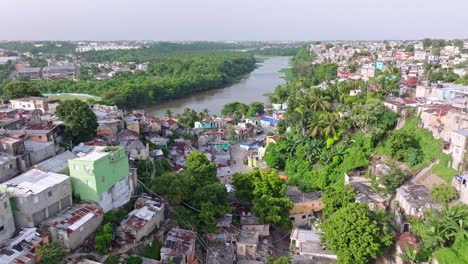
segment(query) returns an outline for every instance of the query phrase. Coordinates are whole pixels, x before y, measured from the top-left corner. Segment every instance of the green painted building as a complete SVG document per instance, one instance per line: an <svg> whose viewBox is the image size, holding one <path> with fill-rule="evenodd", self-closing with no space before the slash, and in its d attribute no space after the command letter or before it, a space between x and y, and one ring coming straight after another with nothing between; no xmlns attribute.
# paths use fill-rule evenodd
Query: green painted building
<svg viewBox="0 0 468 264"><path fill-rule="evenodd" d="M106 212L114 208L118 208L129 201L136 182L136 176L130 172L128 160L124 147L117 147L85 146L81 145L73 149L78 157L68 161L70 175L72 180L73 194L83 200L85 200L97 202Z"/></svg>

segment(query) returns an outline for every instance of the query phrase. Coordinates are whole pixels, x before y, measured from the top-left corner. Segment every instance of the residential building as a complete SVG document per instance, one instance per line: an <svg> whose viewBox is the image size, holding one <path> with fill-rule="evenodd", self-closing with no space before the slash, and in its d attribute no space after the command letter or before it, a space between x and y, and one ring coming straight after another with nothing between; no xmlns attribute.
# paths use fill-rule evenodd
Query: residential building
<svg viewBox="0 0 468 264"><path fill-rule="evenodd" d="M408 262L401 257L402 255L411 254L411 252L416 251L416 252L420 253L421 249L418 245L420 241L413 233L409 232L402 232L398 237L396 241L396 250L395 254L396 264L407 264ZM408 249L410 252L407 252Z"/></svg>
<svg viewBox="0 0 468 264"><path fill-rule="evenodd" d="M0 192L0 244L4 241L10 239L14 233L15 231L15 226L14 221L13 214L9 198L7 194L3 192Z"/></svg>
<svg viewBox="0 0 468 264"><path fill-rule="evenodd" d="M465 204L468 204L468 175L455 175L452 181L452 186L454 186L457 191L459 195L459 201L460 201Z"/></svg>
<svg viewBox="0 0 468 264"><path fill-rule="evenodd" d="M57 146L56 145L53 141L44 143L37 142L29 139L24 142L24 143L27 153L29 157L29 161L31 165L34 165L56 155L57 150Z"/></svg>
<svg viewBox="0 0 468 264"><path fill-rule="evenodd" d="M230 234L226 233L221 233L219 234L208 234L207 236L206 243L208 248L208 252L210 252L206 254L206 264L234 264L236 260L236 246L233 242L232 244Z"/></svg>
<svg viewBox="0 0 468 264"><path fill-rule="evenodd" d="M197 233L193 231L176 228L172 228L168 233L164 244L160 250L161 256L161 261L167 261L172 260L176 264L198 264L196 256L196 249L195 245L197 236Z"/></svg>
<svg viewBox="0 0 468 264"><path fill-rule="evenodd" d="M361 177L366 173L358 170L352 170L345 174L345 184L348 184L355 190L356 194L355 201L358 202L367 204L370 210L374 211L378 208L385 210L391 197L381 195L376 193L372 188L372 180L365 177ZM381 167L379 165L387 165L383 164L378 164L377 167ZM390 170L390 168L387 169ZM385 172L388 173L388 171Z"/></svg>
<svg viewBox="0 0 468 264"><path fill-rule="evenodd" d="M66 208L58 214L46 220L41 223L41 230L45 231L49 234L52 241L55 241L64 246L66 250L71 251L76 249L83 245L83 244L100 226L103 220L103 211L98 205L93 203L83 202L83 203L70 206Z"/></svg>
<svg viewBox="0 0 468 264"><path fill-rule="evenodd" d="M257 235L264 236L269 236L270 234L269 230L270 226L269 224L262 224L260 223L258 218L254 216L250 213L249 213L245 216L241 216L240 225L241 223L241 229L242 231L251 232L255 232L259 234Z"/></svg>
<svg viewBox="0 0 468 264"><path fill-rule="evenodd" d="M127 129L134 132L138 135L140 135L140 124L138 120L133 116L129 116L124 119L125 123Z"/></svg>
<svg viewBox="0 0 468 264"><path fill-rule="evenodd" d="M325 249L320 243L321 231L317 230L308 230L296 228L292 229L290 239L292 255L293 254L312 256L330 259L337 259L337 257L334 253L330 251Z"/></svg>
<svg viewBox="0 0 468 264"><path fill-rule="evenodd" d="M37 254L38 246L44 244L48 244L49 242L48 236L39 230L35 228L24 228L14 237L1 243L0 244L1 249L0 254L0 264L34 264L40 262L40 258Z"/></svg>
<svg viewBox="0 0 468 264"><path fill-rule="evenodd" d="M48 171L57 173L68 174L68 160L72 159L76 157L76 155L69 151L64 151L66 152L61 153L46 160L34 166L37 168L44 171Z"/></svg>
<svg viewBox="0 0 468 264"><path fill-rule="evenodd" d="M54 113L56 108L61 100L55 99L50 99L46 97L27 97L25 98L11 99L10 101L12 109L20 109L32 111L33 110L41 110L42 113Z"/></svg>
<svg viewBox="0 0 468 264"><path fill-rule="evenodd" d="M132 158L145 160L148 159L150 152L149 148L149 144L145 145L141 142L137 133L131 130L127 129L124 130L120 131L117 135L117 140L120 146L126 147L125 148L126 153Z"/></svg>
<svg viewBox="0 0 468 264"><path fill-rule="evenodd" d="M452 131L452 135L449 139L450 141L450 145L449 149L452 155L453 160L452 163L452 168L459 170L465 170L467 165L466 162L467 157L466 155L468 143L468 129L460 129Z"/></svg>
<svg viewBox="0 0 468 264"><path fill-rule="evenodd" d="M258 253L259 235L257 232L249 232L243 231L245 232L240 232L237 241L236 246L237 244L237 248L236 252L238 256L241 256L250 259L256 259L257 253Z"/></svg>
<svg viewBox="0 0 468 264"><path fill-rule="evenodd" d="M425 50L415 50L414 55L414 60L423 61L425 61L427 56L427 54Z"/></svg>
<svg viewBox="0 0 468 264"><path fill-rule="evenodd" d="M133 243L140 241L144 237L148 236L153 232L155 228L160 226L164 221L164 200L161 198L153 197L142 195L135 201L135 209L126 216L121 222L116 231L119 238L125 241Z"/></svg>
<svg viewBox="0 0 468 264"><path fill-rule="evenodd" d="M68 161L70 176L72 180L73 190L74 194L82 199L96 202L103 208L104 212L120 207L128 202L136 184L136 173L130 171L129 168L128 158L123 147L118 147L86 146L81 144L72 151L77 154L77 158Z"/></svg>
<svg viewBox="0 0 468 264"><path fill-rule="evenodd" d="M51 172L44 172L36 169L32 169L10 180L0 184L0 188L11 196L12 203L15 205L13 209L16 226L21 227L33 227L38 225L47 218L54 216L72 203L72 197L71 182L68 176Z"/></svg>
<svg viewBox="0 0 468 264"><path fill-rule="evenodd" d="M47 122L42 122L37 124L33 124L26 126L25 131L28 136L30 140L42 143L54 142L61 134L63 130L58 124L54 124L53 122L49 121Z"/></svg>
<svg viewBox="0 0 468 264"><path fill-rule="evenodd" d="M20 117L16 118L16 117L14 118L1 118L0 121L0 128L11 130L16 130L21 128L25 123L25 119Z"/></svg>
<svg viewBox="0 0 468 264"><path fill-rule="evenodd" d="M57 79L72 78L76 76L77 71L76 66L68 64L70 65L51 66L42 68L42 75L43 79L52 79L50 80Z"/></svg>
<svg viewBox="0 0 468 264"><path fill-rule="evenodd" d="M21 79L34 80L40 80L42 76L41 73L41 68L39 67L34 67L32 68L25 68L17 70L17 78Z"/></svg>
<svg viewBox="0 0 468 264"><path fill-rule="evenodd" d="M305 225L309 225L312 218L317 217L321 214L323 207L322 197L323 193L321 192L304 193L294 186L288 186L286 193L289 197L293 203L293 207L290 211L290 219L294 227Z"/></svg>
<svg viewBox="0 0 468 264"><path fill-rule="evenodd" d="M424 215L424 211L431 208L437 207L437 205L433 203L428 189L422 185L415 185L410 183L404 185L400 187L396 190L396 195L395 199L398 203L399 207L406 213L404 214L415 217L421 217Z"/></svg>
<svg viewBox="0 0 468 264"><path fill-rule="evenodd" d="M19 173L20 169L18 166L18 158L15 156L6 153L0 152L0 182L3 182L10 179L15 176Z"/></svg>

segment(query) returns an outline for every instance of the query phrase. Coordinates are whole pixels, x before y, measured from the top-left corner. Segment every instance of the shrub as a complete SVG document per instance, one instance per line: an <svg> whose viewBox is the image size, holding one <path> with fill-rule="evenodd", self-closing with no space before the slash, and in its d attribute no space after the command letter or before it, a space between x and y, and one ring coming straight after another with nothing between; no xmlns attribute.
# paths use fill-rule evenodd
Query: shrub
<svg viewBox="0 0 468 264"><path fill-rule="evenodd" d="M454 187L447 184L439 184L441 185L437 185L431 190L431 195L434 200L439 203L446 203L458 197L458 193Z"/></svg>
<svg viewBox="0 0 468 264"><path fill-rule="evenodd" d="M416 148L412 147L409 147L404 153L404 161L407 163L411 166L417 165L423 161L423 155L422 151Z"/></svg>

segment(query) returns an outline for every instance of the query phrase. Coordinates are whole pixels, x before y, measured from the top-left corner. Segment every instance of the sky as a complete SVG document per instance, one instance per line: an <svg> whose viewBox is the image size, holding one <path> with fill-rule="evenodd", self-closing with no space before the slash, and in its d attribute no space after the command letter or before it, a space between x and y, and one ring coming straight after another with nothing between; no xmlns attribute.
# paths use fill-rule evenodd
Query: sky
<svg viewBox="0 0 468 264"><path fill-rule="evenodd" d="M0 18L0 40L155 40L159 41L198 40L220 41L225 40L370 40L438 38L468 38L468 0L462 0L0 0L1 13Z"/></svg>

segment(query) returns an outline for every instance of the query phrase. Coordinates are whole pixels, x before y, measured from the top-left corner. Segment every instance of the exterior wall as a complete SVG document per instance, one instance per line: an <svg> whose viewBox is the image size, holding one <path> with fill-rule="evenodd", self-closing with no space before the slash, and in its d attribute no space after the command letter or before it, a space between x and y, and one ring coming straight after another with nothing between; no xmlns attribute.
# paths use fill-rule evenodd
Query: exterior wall
<svg viewBox="0 0 468 264"><path fill-rule="evenodd" d="M10 202L8 196L4 194L0 194L0 226L2 230L0 232L0 242L11 238L11 237L15 231L15 225Z"/></svg>
<svg viewBox="0 0 468 264"><path fill-rule="evenodd" d="M53 136L52 136L48 134L28 134L28 138L31 140L42 143L47 143L53 141Z"/></svg>
<svg viewBox="0 0 468 264"><path fill-rule="evenodd" d="M130 227L129 227L125 225L123 226L119 226L117 229L117 235L123 240L128 240L125 233L130 231L135 238L135 241L139 241L144 237L150 234L155 228L160 226L160 225L164 220L164 206L161 211L155 213L151 219L145 223L143 227L140 230L136 231L134 226Z"/></svg>
<svg viewBox="0 0 468 264"><path fill-rule="evenodd" d="M62 229L58 229L54 227L50 228L51 238L53 241L57 241L65 247L66 249L71 251L81 246L87 238L99 228L103 220L103 214L99 215L94 214L94 216L80 227L69 234L67 230Z"/></svg>
<svg viewBox="0 0 468 264"><path fill-rule="evenodd" d="M242 256L255 256L257 251L257 245L251 244L246 244L237 242L237 255Z"/></svg>
<svg viewBox="0 0 468 264"><path fill-rule="evenodd" d="M0 164L0 182L3 182L8 180L12 178L18 174L19 172L17 161L17 158L13 158L13 159L7 161ZM1 154L0 156L1 158Z"/></svg>
<svg viewBox="0 0 468 264"><path fill-rule="evenodd" d="M123 147L119 147L111 157L111 153L96 160L83 160L77 159L69 160L69 168L72 181L74 194L79 196L81 199L93 201L99 203L106 213L108 210L101 205L103 198L101 194L107 191L118 182L129 177L129 167L128 160Z"/></svg>
<svg viewBox="0 0 468 264"><path fill-rule="evenodd" d="M134 189L134 183L131 178L127 176L127 177L116 183L107 191L101 193L99 199L98 204L102 207L104 212L107 212L113 209L119 208L129 202Z"/></svg>
<svg viewBox="0 0 468 264"><path fill-rule="evenodd" d="M452 163L452 168L453 168L458 170L463 164L463 162L465 158L466 149L467 145L467 137L458 133L454 132L452 134L451 140L450 150L452 153L453 162Z"/></svg>
<svg viewBox="0 0 468 264"><path fill-rule="evenodd" d="M294 203L293 207L290 211L290 219L292 223L293 226L295 227L303 225L307 225L310 223L310 219L314 216L314 212L322 211L323 207L323 204L321 200L313 200L315 201L310 201L299 203Z"/></svg>
<svg viewBox="0 0 468 264"><path fill-rule="evenodd" d="M47 159L56 155L56 147L54 143L53 142L49 142L49 144L45 147L37 151L32 151L34 152L29 153L30 159L31 164L34 165L39 163Z"/></svg>
<svg viewBox="0 0 468 264"><path fill-rule="evenodd" d="M452 186L454 186L457 191L459 195L459 201L460 201L465 204L468 204L468 176L465 176L465 177L461 179L457 179L457 177L454 177L452 181Z"/></svg>
<svg viewBox="0 0 468 264"><path fill-rule="evenodd" d="M12 197L13 204L14 217L16 225L24 228L38 226L43 220L54 216L68 206L72 204L72 192L70 179L60 184L51 187L36 195L29 195L25 197ZM51 192L51 196L49 196L49 192Z"/></svg>

